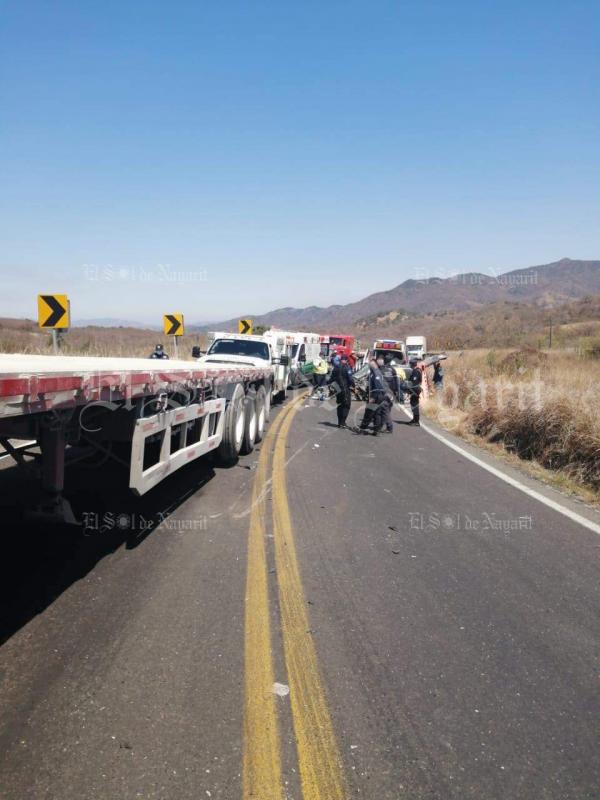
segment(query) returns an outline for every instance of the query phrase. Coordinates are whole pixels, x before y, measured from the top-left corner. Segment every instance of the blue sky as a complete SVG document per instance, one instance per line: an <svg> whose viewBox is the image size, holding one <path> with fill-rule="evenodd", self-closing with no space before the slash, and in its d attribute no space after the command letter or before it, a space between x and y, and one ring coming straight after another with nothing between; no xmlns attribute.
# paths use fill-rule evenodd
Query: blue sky
<svg viewBox="0 0 600 800"><path fill-rule="evenodd" d="M256 313L283 306L349 302L412 277L469 270L498 271L571 257L600 259L600 6L598 2L462 0L451 2L403 1L202 2L16 0L0 3L0 268L3 279L0 316L35 316L37 292L68 292L75 318L113 317L156 322L164 311L184 311L189 322Z"/></svg>

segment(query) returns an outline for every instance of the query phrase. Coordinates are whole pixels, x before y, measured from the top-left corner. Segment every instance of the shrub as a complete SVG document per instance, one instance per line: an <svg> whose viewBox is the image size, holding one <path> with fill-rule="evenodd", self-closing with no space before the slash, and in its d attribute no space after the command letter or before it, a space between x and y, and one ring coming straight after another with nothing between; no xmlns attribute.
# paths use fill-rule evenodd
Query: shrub
<svg viewBox="0 0 600 800"><path fill-rule="evenodd" d="M549 470L559 470L578 482L595 490L600 490L600 407L597 400L600 381L600 364L582 359L574 365L572 361L578 357L572 353L558 352L546 354L533 349L522 349L502 356L494 351L466 353L464 357L448 359L446 371L447 379L440 405L460 410L465 430L492 442L502 443L506 449L527 460L533 460Z"/></svg>
<svg viewBox="0 0 600 800"><path fill-rule="evenodd" d="M522 375L545 366L548 358L547 354L535 348L527 347L508 354L498 365L498 371L507 375Z"/></svg>

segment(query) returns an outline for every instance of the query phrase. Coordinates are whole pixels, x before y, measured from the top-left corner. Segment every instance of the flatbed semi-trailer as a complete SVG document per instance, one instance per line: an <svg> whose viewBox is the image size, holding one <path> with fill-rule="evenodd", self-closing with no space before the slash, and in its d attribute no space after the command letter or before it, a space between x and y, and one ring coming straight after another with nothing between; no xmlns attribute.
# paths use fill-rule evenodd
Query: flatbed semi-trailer
<svg viewBox="0 0 600 800"><path fill-rule="evenodd" d="M17 464L32 469L39 479L39 494L34 502L45 510L68 516L68 505L63 497L65 466L69 449L77 447L79 457L85 458L86 451L101 453L106 459L127 457L129 465L129 487L140 496L185 464L212 452L222 463L233 463L240 452L248 453L261 438L268 415L273 379L273 368L237 365L200 365L196 361L0 354L0 443ZM15 440L27 440L30 444L26 449L15 447Z"/></svg>

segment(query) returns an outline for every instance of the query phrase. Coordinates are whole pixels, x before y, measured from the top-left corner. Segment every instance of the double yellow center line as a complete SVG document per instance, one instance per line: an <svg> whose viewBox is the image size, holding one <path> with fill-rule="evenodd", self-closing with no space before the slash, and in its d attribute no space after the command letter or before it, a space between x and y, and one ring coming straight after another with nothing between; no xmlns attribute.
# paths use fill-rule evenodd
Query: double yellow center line
<svg viewBox="0 0 600 800"><path fill-rule="evenodd" d="M341 760L320 674L315 646L311 635L306 600L301 580L288 501L286 481L286 441L294 415L304 400L302 395L279 413L264 440L253 488L253 505L249 532L245 619L245 694L243 800L284 800L277 712L273 690L274 678L265 539L266 535L267 503L272 444L275 440L272 462L272 515L281 627L302 788L303 800L344 800L346 796Z"/></svg>

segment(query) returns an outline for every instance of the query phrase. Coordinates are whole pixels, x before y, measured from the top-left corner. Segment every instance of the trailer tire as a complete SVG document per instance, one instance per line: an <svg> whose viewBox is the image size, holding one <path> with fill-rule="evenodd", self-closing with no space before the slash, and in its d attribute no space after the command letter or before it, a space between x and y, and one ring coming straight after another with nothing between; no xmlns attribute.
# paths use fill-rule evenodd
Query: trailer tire
<svg viewBox="0 0 600 800"><path fill-rule="evenodd" d="M257 427L257 415L256 392L254 389L249 389L245 399L245 414L243 439L241 449L241 453L246 455L252 452L256 441Z"/></svg>
<svg viewBox="0 0 600 800"><path fill-rule="evenodd" d="M242 384L237 384L226 407L222 440L215 452L215 456L218 463L224 466L230 466L236 463L244 441L246 426L245 394Z"/></svg>
<svg viewBox="0 0 600 800"><path fill-rule="evenodd" d="M264 386L259 386L256 391L256 396L255 400L257 421L256 430L256 437L255 439L256 443L262 441L264 434L264 430L267 418L266 410L267 396Z"/></svg>

